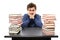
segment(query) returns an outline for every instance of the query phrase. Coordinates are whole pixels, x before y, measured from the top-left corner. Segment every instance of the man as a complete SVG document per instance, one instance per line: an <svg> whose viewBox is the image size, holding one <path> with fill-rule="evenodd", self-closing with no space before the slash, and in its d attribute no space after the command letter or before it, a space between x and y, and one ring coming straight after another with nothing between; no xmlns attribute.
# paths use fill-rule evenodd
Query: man
<svg viewBox="0 0 60 40"><path fill-rule="evenodd" d="M27 6L27 11L28 13L24 15L22 21L23 19L23 22L21 26L24 27L38 27L42 28L41 15L40 17L37 13L36 15L36 5L33 3L29 3Z"/></svg>

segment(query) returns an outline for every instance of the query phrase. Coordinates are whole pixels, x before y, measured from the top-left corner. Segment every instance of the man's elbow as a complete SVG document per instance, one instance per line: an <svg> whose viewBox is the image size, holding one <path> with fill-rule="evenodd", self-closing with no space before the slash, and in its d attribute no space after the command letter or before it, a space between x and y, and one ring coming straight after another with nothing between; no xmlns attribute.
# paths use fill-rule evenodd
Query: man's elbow
<svg viewBox="0 0 60 40"><path fill-rule="evenodd" d="M27 27L27 25L28 24L24 23L20 26L23 27Z"/></svg>
<svg viewBox="0 0 60 40"><path fill-rule="evenodd" d="M37 26L42 28L43 24L41 23L37 25Z"/></svg>

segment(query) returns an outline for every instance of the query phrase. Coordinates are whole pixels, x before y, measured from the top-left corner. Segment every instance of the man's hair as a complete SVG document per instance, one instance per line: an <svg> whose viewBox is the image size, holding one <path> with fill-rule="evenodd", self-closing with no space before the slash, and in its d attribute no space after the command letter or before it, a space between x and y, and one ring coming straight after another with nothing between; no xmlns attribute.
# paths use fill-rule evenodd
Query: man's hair
<svg viewBox="0 0 60 40"><path fill-rule="evenodd" d="M36 10L36 4L32 3L29 3L27 6L27 10L30 8L34 7Z"/></svg>

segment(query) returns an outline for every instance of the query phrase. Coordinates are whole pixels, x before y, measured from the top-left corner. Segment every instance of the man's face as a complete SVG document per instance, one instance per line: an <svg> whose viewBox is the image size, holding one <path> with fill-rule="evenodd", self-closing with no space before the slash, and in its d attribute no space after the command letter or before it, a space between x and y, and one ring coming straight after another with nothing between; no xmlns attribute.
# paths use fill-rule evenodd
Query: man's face
<svg viewBox="0 0 60 40"><path fill-rule="evenodd" d="M33 6L32 8L28 8L27 12L28 10L28 14L32 15L35 14L36 14L36 10Z"/></svg>

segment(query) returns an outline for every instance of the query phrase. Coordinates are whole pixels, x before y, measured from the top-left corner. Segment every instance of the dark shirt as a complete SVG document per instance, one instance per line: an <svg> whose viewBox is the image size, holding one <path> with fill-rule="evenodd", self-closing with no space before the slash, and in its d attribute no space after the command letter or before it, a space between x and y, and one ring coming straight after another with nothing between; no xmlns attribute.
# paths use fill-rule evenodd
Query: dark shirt
<svg viewBox="0 0 60 40"><path fill-rule="evenodd" d="M23 19L23 22L21 26L24 27L42 27L43 23L42 25L41 18L42 17L37 14L34 16L34 19L30 19L28 15L29 14L26 14L24 15L22 21Z"/></svg>

